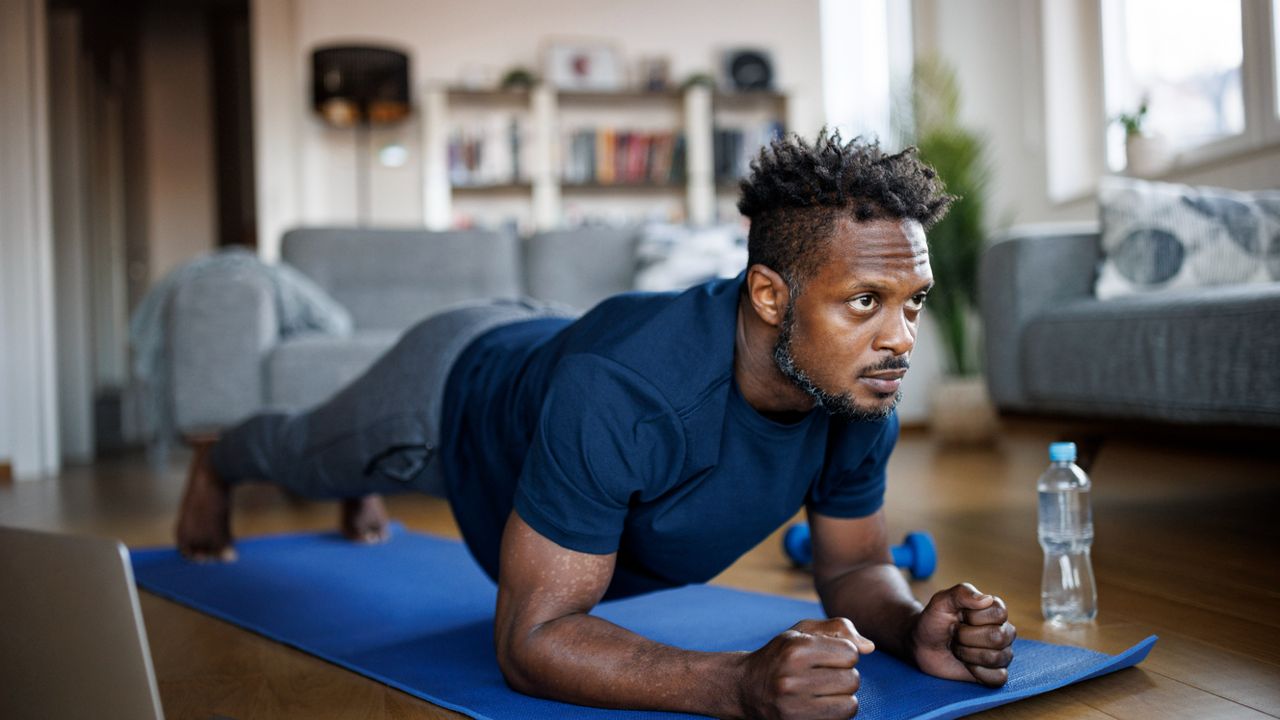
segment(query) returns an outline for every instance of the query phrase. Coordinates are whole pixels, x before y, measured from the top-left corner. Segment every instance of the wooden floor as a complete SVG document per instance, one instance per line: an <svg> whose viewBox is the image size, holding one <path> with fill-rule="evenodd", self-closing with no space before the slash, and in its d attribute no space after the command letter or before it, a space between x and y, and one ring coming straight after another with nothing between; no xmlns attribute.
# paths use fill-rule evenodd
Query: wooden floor
<svg viewBox="0 0 1280 720"><path fill-rule="evenodd" d="M1209 450L1217 441L1110 438L1093 468L1096 539L1094 553L1101 607L1096 624L1072 630L1051 629L1037 616L1041 555L1035 535L1035 480L1046 463L1045 444L1071 428L1045 421L1007 421L998 446L982 449L947 449L922 432L905 432L891 463L888 509L892 534L927 528L939 542L940 567L933 579L913 584L919 597L963 580L1005 597L1020 636L1116 652L1155 632L1162 639L1142 666L985 713L988 718L1280 718L1280 459L1280 453ZM169 718L453 718L457 716L301 653L144 593L142 604L165 709ZM183 454L165 472L153 473L140 457L126 456L67 471L56 480L0 485L0 523L111 535L137 546L169 542L173 510L180 496ZM331 527L337 510L328 504L300 505L258 486L237 495L236 534ZM785 563L776 534L716 580L723 585L813 598L809 577ZM403 497L390 500L392 514L411 528L456 536L448 508L429 497Z"/></svg>

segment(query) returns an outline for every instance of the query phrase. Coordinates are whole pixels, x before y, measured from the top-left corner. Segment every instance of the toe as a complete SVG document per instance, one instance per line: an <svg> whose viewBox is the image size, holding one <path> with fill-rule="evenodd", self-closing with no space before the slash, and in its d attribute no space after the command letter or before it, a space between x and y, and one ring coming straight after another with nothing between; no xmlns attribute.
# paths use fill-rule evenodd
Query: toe
<svg viewBox="0 0 1280 720"><path fill-rule="evenodd" d="M238 558L238 554L233 545L227 544L203 543L192 543L179 547L179 553L185 560L198 564L210 564L235 562Z"/></svg>

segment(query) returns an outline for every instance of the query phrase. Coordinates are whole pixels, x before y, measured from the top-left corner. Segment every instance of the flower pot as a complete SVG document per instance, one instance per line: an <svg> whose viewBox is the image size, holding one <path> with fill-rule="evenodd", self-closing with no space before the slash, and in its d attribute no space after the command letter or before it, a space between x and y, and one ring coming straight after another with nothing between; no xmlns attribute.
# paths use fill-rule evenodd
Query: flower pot
<svg viewBox="0 0 1280 720"><path fill-rule="evenodd" d="M1126 136L1126 154L1127 162L1126 173L1133 176L1148 177L1159 175L1171 167L1172 155L1169 144L1162 136L1154 135L1135 135L1131 134Z"/></svg>
<svg viewBox="0 0 1280 720"><path fill-rule="evenodd" d="M995 409L988 396L984 379L980 376L943 376L934 386L931 392L930 429L935 438L945 444L977 445L995 442L998 425Z"/></svg>

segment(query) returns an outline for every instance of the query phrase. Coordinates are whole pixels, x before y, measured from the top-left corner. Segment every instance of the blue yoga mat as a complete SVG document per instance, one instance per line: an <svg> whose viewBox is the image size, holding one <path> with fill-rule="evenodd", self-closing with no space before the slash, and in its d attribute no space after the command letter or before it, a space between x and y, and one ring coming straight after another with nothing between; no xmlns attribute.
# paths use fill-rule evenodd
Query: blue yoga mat
<svg viewBox="0 0 1280 720"><path fill-rule="evenodd" d="M623 712L575 706L525 696L508 689L500 674L492 645L492 614L497 591L459 542L407 531L397 526L389 543L373 546L354 545L335 534L298 534L242 540L238 544L239 562L222 566L185 563L172 548L133 551L135 579L146 590L256 632L426 700L477 719L520 718L664 720L693 716L651 712ZM1008 684L999 690L929 677L878 651L861 659L860 718L955 718L1134 665L1145 658L1157 638L1153 636L1118 655L1018 639ZM823 617L816 603L710 586L695 586L602 604L595 614L653 639L698 651L753 650L801 619Z"/></svg>

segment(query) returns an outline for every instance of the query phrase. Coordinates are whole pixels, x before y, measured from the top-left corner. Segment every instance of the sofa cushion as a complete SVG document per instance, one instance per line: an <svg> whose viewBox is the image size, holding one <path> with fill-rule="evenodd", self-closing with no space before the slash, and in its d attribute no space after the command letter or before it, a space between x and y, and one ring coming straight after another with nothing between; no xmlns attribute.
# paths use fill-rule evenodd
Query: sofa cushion
<svg viewBox="0 0 1280 720"><path fill-rule="evenodd" d="M1137 293L1219 285L1280 280L1280 191L1242 192L1217 188L1197 187L1113 177L1104 179L1098 188L1103 231L1101 240L1104 257L1097 279L1096 294L1100 300Z"/></svg>
<svg viewBox="0 0 1280 720"><path fill-rule="evenodd" d="M530 296L543 301L566 304L581 310L589 309L602 300L616 294L632 290L637 261L635 254L637 234L634 228L585 227L578 229L538 233L528 238L525 249L526 287Z"/></svg>
<svg viewBox="0 0 1280 720"><path fill-rule="evenodd" d="M356 228L305 228L288 231L283 238L282 258L314 280L350 311L357 329L381 329L402 330L438 310L461 302L489 298L517 298L521 293L519 246L516 239L508 234L478 230L450 232Z"/></svg>
<svg viewBox="0 0 1280 720"><path fill-rule="evenodd" d="M291 412L307 408L322 402L362 373L398 339L400 332L389 330L364 330L346 338L312 333L294 336L278 344L265 360L267 404L271 409Z"/></svg>
<svg viewBox="0 0 1280 720"><path fill-rule="evenodd" d="M1212 288L1151 295L1136 295L1109 301L1081 300L1044 312L1030 322L1023 337L1021 375L1029 398L1039 409L1093 415L1108 414L1158 420L1234 424L1280 425L1280 373L1276 369L1276 358L1280 358L1280 283Z"/></svg>

